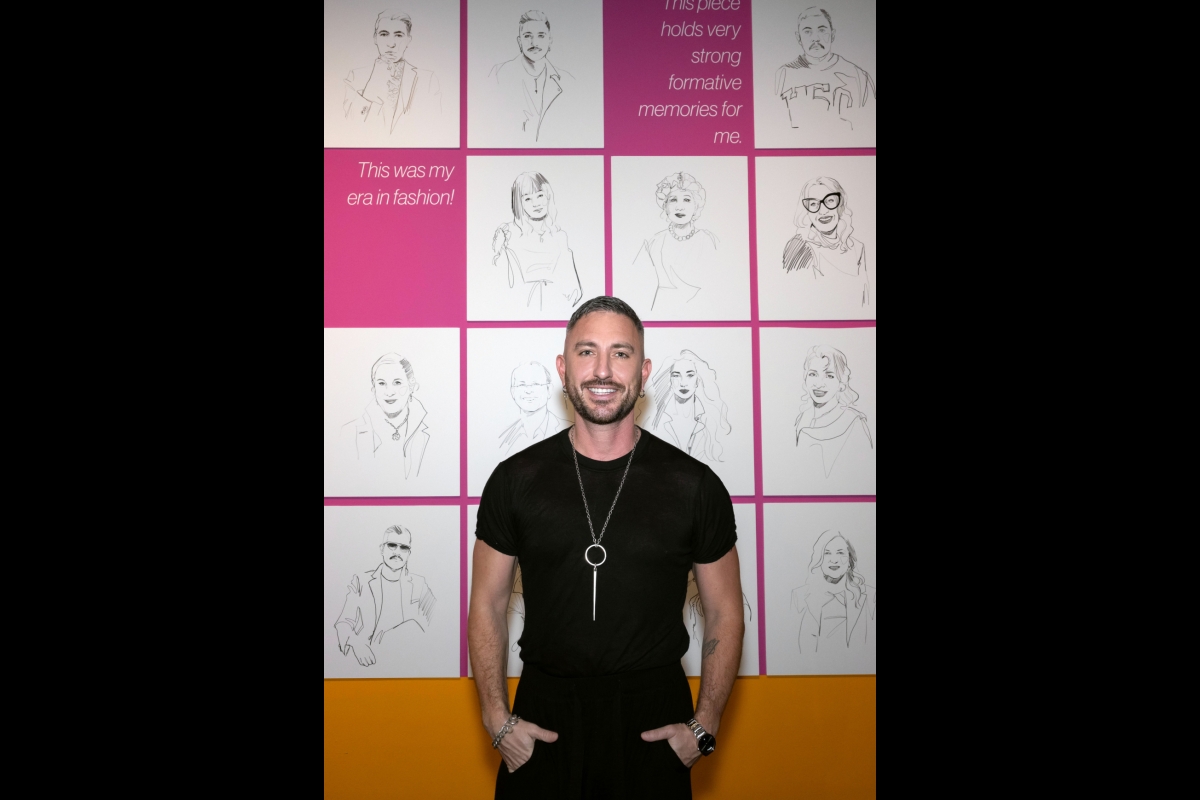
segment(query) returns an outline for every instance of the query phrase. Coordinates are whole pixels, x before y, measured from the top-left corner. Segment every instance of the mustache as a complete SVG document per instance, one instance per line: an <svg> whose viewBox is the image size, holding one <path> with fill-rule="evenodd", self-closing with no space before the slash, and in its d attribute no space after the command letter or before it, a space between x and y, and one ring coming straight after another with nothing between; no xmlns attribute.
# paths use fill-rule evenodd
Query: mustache
<svg viewBox="0 0 1200 800"><path fill-rule="evenodd" d="M621 389L626 387L610 379L597 379L580 384L582 388L597 388L601 387Z"/></svg>

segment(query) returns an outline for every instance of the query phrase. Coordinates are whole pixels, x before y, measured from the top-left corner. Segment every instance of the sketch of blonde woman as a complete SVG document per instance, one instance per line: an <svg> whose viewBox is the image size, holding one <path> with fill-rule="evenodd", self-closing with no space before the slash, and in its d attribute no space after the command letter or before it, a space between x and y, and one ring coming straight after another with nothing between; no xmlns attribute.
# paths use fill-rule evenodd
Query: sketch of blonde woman
<svg viewBox="0 0 1200 800"><path fill-rule="evenodd" d="M656 280L654 293L651 299L651 310L672 306L681 307L697 296L714 264L719 240L712 232L695 226L706 203L706 194L702 185L689 173L679 172L667 176L656 186L656 200L669 226L643 242L633 264L654 270Z"/></svg>
<svg viewBox="0 0 1200 800"><path fill-rule="evenodd" d="M651 381L650 389L655 405L654 413L649 422L649 428L655 434L696 458L712 462L721 462L723 452L722 439L732 430L728 420L728 407L721 399L715 370L692 351L685 349L665 362Z"/></svg>
<svg viewBox="0 0 1200 800"><path fill-rule="evenodd" d="M818 345L810 349L803 363L804 371L801 410L795 421L796 446L818 455L825 477L830 475L840 455L844 452L865 451L873 449L873 442L865 414L853 406L860 395L850 387L850 370L845 355L834 347Z"/></svg>
<svg viewBox="0 0 1200 800"><path fill-rule="evenodd" d="M802 276L808 276L825 292L856 299L861 306L869 306L870 298L865 245L853 237L852 212L848 204L846 191L837 180L827 177L819 177L807 182L802 193L794 220L798 232L785 246L782 263L785 272L797 271Z"/></svg>
<svg viewBox="0 0 1200 800"><path fill-rule="evenodd" d="M426 423L427 410L415 395L419 388L411 362L403 356L395 352L382 355L372 366L370 375L373 400L369 403L361 416L342 426L342 436L349 444L356 459L362 461L370 459L398 464L403 462L404 478L419 476L424 454L430 438L429 427Z"/></svg>
<svg viewBox="0 0 1200 800"><path fill-rule="evenodd" d="M547 301L558 303L560 297L571 308L581 300L582 290L572 251L569 246L566 232L558 226L554 192L548 180L539 172L524 172L517 177L511 188L511 205L513 222L503 224L496 229L492 243L494 265L503 264L506 268L509 288L520 287L526 307L544 308Z"/></svg>
<svg viewBox="0 0 1200 800"><path fill-rule="evenodd" d="M814 544L805 584L794 589L791 595L791 607L801 615L798 644L802 660L809 660L817 654L850 650L875 643L876 593L874 587L867 585L864 578L855 572L858 557L851 542L837 530L823 531Z"/></svg>

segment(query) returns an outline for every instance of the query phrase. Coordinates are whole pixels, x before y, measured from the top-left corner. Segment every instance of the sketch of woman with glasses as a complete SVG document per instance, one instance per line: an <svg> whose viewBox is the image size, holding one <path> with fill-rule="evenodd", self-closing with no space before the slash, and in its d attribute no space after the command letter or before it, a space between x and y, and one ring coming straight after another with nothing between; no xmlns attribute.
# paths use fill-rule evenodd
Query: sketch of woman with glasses
<svg viewBox="0 0 1200 800"><path fill-rule="evenodd" d="M852 213L846 192L838 181L829 177L817 177L804 186L794 219L798 232L785 246L782 259L783 270L788 273L795 271L809 276L825 291L859 298L862 307L870 305L870 297L865 246L862 241L853 237Z"/></svg>
<svg viewBox="0 0 1200 800"><path fill-rule="evenodd" d="M500 225L494 233L492 243L494 265L503 264L506 268L509 288L518 288L526 307L544 308L553 303L562 308L572 307L581 300L582 290L573 252L569 247L567 233L557 225L557 210L553 189L548 180L539 172L526 172L517 176L511 188L510 198L513 222Z"/></svg>
<svg viewBox="0 0 1200 800"><path fill-rule="evenodd" d="M681 308L699 294L714 263L719 240L713 233L696 225L706 202L706 193L702 185L689 173L678 172L667 176L656 186L655 195L657 203L669 226L642 243L633 264L655 270L656 283L650 306L652 310L668 307Z"/></svg>

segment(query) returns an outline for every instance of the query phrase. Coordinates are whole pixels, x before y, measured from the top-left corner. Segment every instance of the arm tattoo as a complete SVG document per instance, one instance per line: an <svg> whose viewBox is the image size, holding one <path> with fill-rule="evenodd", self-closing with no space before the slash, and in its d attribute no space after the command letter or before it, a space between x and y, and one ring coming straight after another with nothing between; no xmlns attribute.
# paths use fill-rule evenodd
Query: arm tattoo
<svg viewBox="0 0 1200 800"><path fill-rule="evenodd" d="M715 639L710 639L705 642L702 649L702 660L712 654L715 650L719 640L714 638Z"/></svg>

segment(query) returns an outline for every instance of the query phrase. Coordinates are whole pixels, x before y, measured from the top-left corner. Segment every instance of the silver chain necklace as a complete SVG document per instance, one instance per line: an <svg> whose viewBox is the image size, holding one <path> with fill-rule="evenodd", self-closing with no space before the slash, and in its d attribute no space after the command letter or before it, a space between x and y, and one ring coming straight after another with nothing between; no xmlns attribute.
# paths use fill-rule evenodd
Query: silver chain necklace
<svg viewBox="0 0 1200 800"><path fill-rule="evenodd" d="M591 537L593 544L587 547L584 554L585 562L593 567L593 621L595 621L597 576L599 566L606 562L606 550L599 544L603 538L632 463L637 444L640 439L640 428L635 427L635 441L634 446L630 453L630 457L610 509L602 527L599 537L596 536L583 484L576 451L574 445L574 428L572 428L569 437L571 441L573 457ZM601 556L599 562L591 562L589 554L593 548L599 549Z"/></svg>

